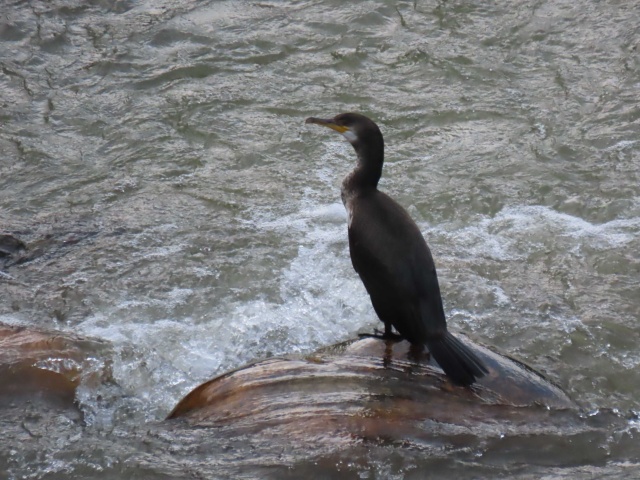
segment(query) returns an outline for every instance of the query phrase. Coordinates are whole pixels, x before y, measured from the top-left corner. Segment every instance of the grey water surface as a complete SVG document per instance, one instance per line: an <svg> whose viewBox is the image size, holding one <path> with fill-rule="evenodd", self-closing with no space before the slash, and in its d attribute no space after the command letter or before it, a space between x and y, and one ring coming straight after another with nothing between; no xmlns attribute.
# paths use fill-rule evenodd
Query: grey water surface
<svg viewBox="0 0 640 480"><path fill-rule="evenodd" d="M82 385L78 392L82 421L32 406L26 421L20 408L3 413L0 440L0 477L13 479L210 478L640 478L640 25L640 2L607 0L252 1L0 0L0 232L18 236L37 252L24 263L4 262L0 278L0 322L72 332L107 342L109 382ZM526 361L562 386L583 408L576 419L557 418L545 428L509 427L450 432L429 442L354 444L349 446L262 444L252 438L219 439L209 429L169 428L161 421L182 396L199 383L256 358L315 350L379 326L364 289L350 265L339 186L355 159L351 148L339 135L303 124L307 116L329 117L344 111L360 111L378 122L388 143L381 187L406 207L419 224L433 250L451 328Z"/></svg>

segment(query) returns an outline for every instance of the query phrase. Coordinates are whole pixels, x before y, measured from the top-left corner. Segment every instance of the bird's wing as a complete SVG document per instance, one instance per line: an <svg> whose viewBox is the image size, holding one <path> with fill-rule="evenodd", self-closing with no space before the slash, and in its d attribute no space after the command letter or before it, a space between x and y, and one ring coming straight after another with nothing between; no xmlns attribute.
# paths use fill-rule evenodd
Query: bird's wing
<svg viewBox="0 0 640 480"><path fill-rule="evenodd" d="M372 297L374 293L403 303L397 307L405 313L418 316L412 327L416 329L415 336L427 338L442 335L446 329L446 323L435 266L429 249L421 233L404 209L384 194L380 194L380 201L371 201L359 206L369 211L353 210L351 224L349 230L349 240L352 263Z"/></svg>

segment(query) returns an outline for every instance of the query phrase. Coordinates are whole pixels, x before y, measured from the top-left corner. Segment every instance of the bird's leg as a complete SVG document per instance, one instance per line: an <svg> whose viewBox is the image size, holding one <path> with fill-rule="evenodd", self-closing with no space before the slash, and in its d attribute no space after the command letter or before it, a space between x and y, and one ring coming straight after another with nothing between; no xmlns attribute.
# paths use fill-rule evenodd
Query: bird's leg
<svg viewBox="0 0 640 480"><path fill-rule="evenodd" d="M404 339L402 336L396 333L393 333L391 323L385 323L385 329L384 333L380 332L378 329L374 329L374 333L372 334L364 333L357 335L361 338L376 338L384 340L400 341Z"/></svg>
<svg viewBox="0 0 640 480"><path fill-rule="evenodd" d="M392 328L393 328L391 323L389 323L385 322L385 327L384 338L387 339L400 341L404 338L399 334L393 333Z"/></svg>
<svg viewBox="0 0 640 480"><path fill-rule="evenodd" d="M384 322L385 330L384 335L388 337L388 336L393 335L392 326L392 324L388 322Z"/></svg>

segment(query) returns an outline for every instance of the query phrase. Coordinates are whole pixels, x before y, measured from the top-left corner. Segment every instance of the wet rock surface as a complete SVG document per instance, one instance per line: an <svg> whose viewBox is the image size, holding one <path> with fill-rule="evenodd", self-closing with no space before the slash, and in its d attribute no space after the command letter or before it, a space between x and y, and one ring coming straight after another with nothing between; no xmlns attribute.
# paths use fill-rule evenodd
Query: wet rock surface
<svg viewBox="0 0 640 480"><path fill-rule="evenodd" d="M418 359L411 357L408 342L388 342L378 339L368 338L334 346L303 358L284 358L264 360L222 375L197 387L176 406L168 418L184 418L190 425L218 427L244 433L269 431L304 438L308 436L357 436L370 439L382 437L399 441L424 434L425 422L470 428L508 418L536 417L548 409L569 409L577 406L561 389L527 366L467 340L466 342L488 367L489 373L470 388L454 386L446 378L441 370L427 354Z"/></svg>
<svg viewBox="0 0 640 480"><path fill-rule="evenodd" d="M58 332L40 331L25 327L0 325L0 401L0 408L38 402L64 409L77 409L76 400L76 389L82 380L96 383L101 373L97 370L91 371L93 366L90 357L105 348L101 342L79 338Z"/></svg>

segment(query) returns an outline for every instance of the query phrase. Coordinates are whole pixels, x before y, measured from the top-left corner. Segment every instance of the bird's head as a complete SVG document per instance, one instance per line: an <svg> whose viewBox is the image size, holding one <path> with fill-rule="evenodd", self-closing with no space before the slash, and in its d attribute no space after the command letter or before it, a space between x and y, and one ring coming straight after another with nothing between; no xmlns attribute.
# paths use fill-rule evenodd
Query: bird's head
<svg viewBox="0 0 640 480"><path fill-rule="evenodd" d="M312 117L306 119L305 124L315 124L327 127L340 133L354 146L360 143L370 141L374 139L382 139L381 133L378 127L372 120L365 116L357 113L342 113L331 119L324 119Z"/></svg>

